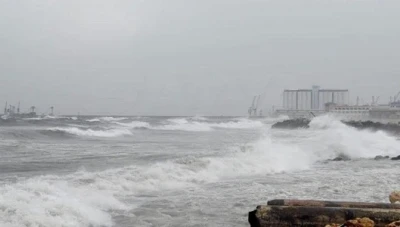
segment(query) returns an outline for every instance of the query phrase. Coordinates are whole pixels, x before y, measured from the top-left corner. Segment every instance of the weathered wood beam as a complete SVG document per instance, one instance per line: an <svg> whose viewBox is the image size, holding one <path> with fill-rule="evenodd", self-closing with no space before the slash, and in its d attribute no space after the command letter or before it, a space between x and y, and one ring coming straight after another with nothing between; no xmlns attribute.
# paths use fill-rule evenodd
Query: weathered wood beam
<svg viewBox="0 0 400 227"><path fill-rule="evenodd" d="M287 227L291 226L322 227L330 223L344 223L348 220L360 217L367 217L371 219L375 222L375 227L382 227L394 221L400 220L400 205L395 204L375 203L348 202L342 201L338 202L330 201L302 200L273 200L268 202L268 206L258 206L256 210L249 212L249 222L251 227Z"/></svg>

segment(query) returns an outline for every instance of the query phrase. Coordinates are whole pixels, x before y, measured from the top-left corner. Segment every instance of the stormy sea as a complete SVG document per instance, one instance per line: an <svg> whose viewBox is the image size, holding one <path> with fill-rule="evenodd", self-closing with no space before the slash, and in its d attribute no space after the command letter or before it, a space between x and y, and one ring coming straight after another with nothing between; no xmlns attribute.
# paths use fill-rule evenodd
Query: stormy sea
<svg viewBox="0 0 400 227"><path fill-rule="evenodd" d="M187 117L130 117L90 116L84 117L49 117L0 122L0 227L85 227L180 226L184 227L217 226L249 226L247 219L248 212L272 199L319 199L376 202L388 202L388 196L391 191L400 189L400 161L383 158L379 160L374 159L377 155L393 157L400 155L399 134L382 130L358 129L345 124L333 117L323 116L312 119L307 128L283 129L270 127L285 118L205 117L201 116ZM338 161L329 161L339 156L348 158Z"/></svg>

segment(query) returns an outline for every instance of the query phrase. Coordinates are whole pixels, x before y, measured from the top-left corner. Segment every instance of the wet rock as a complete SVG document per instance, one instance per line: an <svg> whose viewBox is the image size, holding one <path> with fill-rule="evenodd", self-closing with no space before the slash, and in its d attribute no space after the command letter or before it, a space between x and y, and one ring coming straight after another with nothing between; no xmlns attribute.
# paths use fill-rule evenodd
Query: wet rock
<svg viewBox="0 0 400 227"><path fill-rule="evenodd" d="M390 123L385 123L369 121L342 121L342 123L348 126L362 130L367 129L376 131L381 130L388 132L396 133L400 133L400 124ZM305 118L299 118L295 119L291 119L280 122L275 123L272 127L273 128L290 129L305 128L309 128L309 126L310 120Z"/></svg>
<svg viewBox="0 0 400 227"><path fill-rule="evenodd" d="M272 125L272 128L289 129L305 128L309 128L309 126L310 120L305 118L296 118L298 119L293 119L285 120L281 122L278 122Z"/></svg>
<svg viewBox="0 0 400 227"><path fill-rule="evenodd" d="M392 202L392 204L397 202L400 201L400 191L393 191L389 196L389 200L391 204Z"/></svg>
<svg viewBox="0 0 400 227"><path fill-rule="evenodd" d="M387 156L378 155L373 159L376 160L383 160L388 159L391 157Z"/></svg>
<svg viewBox="0 0 400 227"><path fill-rule="evenodd" d="M391 223L387 225L385 226L387 227L400 227L400 221L396 221Z"/></svg>
<svg viewBox="0 0 400 227"><path fill-rule="evenodd" d="M345 222L344 226L349 227L374 227L375 225L374 221L368 218L364 217L365 218L358 218L351 220L346 221L346 224Z"/></svg>
<svg viewBox="0 0 400 227"><path fill-rule="evenodd" d="M329 224L324 227L342 227L342 224Z"/></svg>
<svg viewBox="0 0 400 227"><path fill-rule="evenodd" d="M399 156L393 157L392 156L391 160L400 160L400 154Z"/></svg>
<svg viewBox="0 0 400 227"><path fill-rule="evenodd" d="M332 161L348 161L352 159L348 156L344 154L339 154L338 156L333 159L329 160Z"/></svg>

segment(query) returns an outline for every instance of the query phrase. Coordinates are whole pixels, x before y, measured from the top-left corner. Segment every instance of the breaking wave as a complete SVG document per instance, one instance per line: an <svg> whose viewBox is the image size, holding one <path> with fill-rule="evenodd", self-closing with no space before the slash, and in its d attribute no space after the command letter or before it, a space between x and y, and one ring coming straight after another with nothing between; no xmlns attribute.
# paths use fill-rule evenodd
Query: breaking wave
<svg viewBox="0 0 400 227"><path fill-rule="evenodd" d="M163 161L145 166L132 165L125 167L96 172L80 171L72 174L61 176L48 175L35 177L27 180L21 180L17 183L0 185L0 226L27 226L113 226L111 213L128 211L133 208L122 201L127 197L135 199L135 196L154 195L166 190L193 187L199 184L217 181L226 178L232 178L256 174L272 173L290 169L304 168L304 163L292 164L303 155L296 155L297 150L283 145L275 145L267 140L260 144L256 143L254 147L244 152L238 150L219 157L210 157L202 158L184 157L180 159ZM289 159L293 162L290 166L285 155L293 154ZM282 149L287 152L276 152L276 149ZM279 162L283 160L286 165Z"/></svg>
<svg viewBox="0 0 400 227"><path fill-rule="evenodd" d="M101 117L99 118L95 118L86 120L86 121L91 122L99 122L103 121L108 122L115 122L125 120L129 118L123 117Z"/></svg>
<svg viewBox="0 0 400 227"><path fill-rule="evenodd" d="M209 123L205 123L196 121L188 121L187 119L183 118L177 118L175 119L168 119L167 121L168 123L163 125L153 126L152 125L151 129L160 130L169 130L174 131L172 130L183 131L187 131L200 132L211 131L213 130Z"/></svg>
<svg viewBox="0 0 400 227"><path fill-rule="evenodd" d="M159 130L182 131L205 132L220 128L221 129L245 129L258 128L263 127L263 123L259 121L255 121L247 119L242 119L235 121L222 122L218 123L204 122L196 121L184 118L176 118L174 119L169 119L163 124L153 125L147 122L139 121L133 121L129 123L113 122L117 125L132 129L146 129Z"/></svg>
<svg viewBox="0 0 400 227"><path fill-rule="evenodd" d="M132 129L139 128L146 129L151 128L150 124L147 122L137 121L133 121L129 123L125 123L115 122L116 124L122 126L127 127Z"/></svg>
<svg viewBox="0 0 400 227"><path fill-rule="evenodd" d="M355 158L368 158L378 155L391 155L399 153L400 142L393 137L382 132L361 131L347 126L336 120L328 117L317 117L310 123L310 130L292 130L288 131L266 130L262 137L240 149L235 146L217 156L199 157L186 156L178 159L166 160L146 165L135 165L95 172L79 171L72 174L60 176L49 175L36 177L14 183L0 185L0 226L18 227L27 225L34 226L113 226L111 213L125 212L135 208L123 202L126 197L133 199L137 196L158 195L160 191L183 188L194 187L200 184L209 183L227 179L236 179L242 177L253 176L311 169L316 162L334 157L339 153L344 153ZM86 130L74 128L54 128L55 131L68 131L68 133L83 135L92 135L100 131ZM192 122L181 120L174 120L175 124L189 124ZM134 122L131 126L145 125L143 122ZM110 136L112 130L106 130L101 132ZM283 140L278 134L280 133L287 133Z"/></svg>
<svg viewBox="0 0 400 227"><path fill-rule="evenodd" d="M237 121L231 121L224 123L219 123L211 124L210 123L211 127L218 128L237 129L247 129L263 127L265 125L260 121L256 121L243 118L244 119L240 119Z"/></svg>
<svg viewBox="0 0 400 227"><path fill-rule="evenodd" d="M313 141L315 147L325 147L322 153L330 150L347 155L352 158L372 158L378 155L387 155L391 156L400 154L400 141L395 137L383 131L360 130L346 125L337 119L330 116L322 116L313 119L310 123L310 130L314 133L314 137L309 139L312 143Z"/></svg>
<svg viewBox="0 0 400 227"><path fill-rule="evenodd" d="M132 132L127 129L116 129L102 130L82 129L74 127L63 128L59 127L54 127L56 128L50 128L46 130L51 132L58 133L67 133L73 135L81 136L94 137L117 137L127 135L132 135Z"/></svg>

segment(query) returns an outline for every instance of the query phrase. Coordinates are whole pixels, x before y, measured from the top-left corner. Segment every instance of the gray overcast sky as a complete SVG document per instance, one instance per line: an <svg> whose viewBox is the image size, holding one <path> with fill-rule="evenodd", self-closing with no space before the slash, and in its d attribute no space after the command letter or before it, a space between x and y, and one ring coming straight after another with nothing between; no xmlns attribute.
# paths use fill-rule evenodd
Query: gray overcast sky
<svg viewBox="0 0 400 227"><path fill-rule="evenodd" d="M366 101L370 100L372 95L381 96L381 102L387 102L390 96L400 91L400 0L318 0L312 1L290 0L113 0L39 0L0 0L0 101L17 103L20 99L24 111L31 105L36 105L43 112L53 104L60 114L116 114L161 115L245 115L253 95L265 92L263 107L268 110L272 104L281 104L281 91L286 88L308 88L315 84L328 88L349 88L353 99L358 95Z"/></svg>

